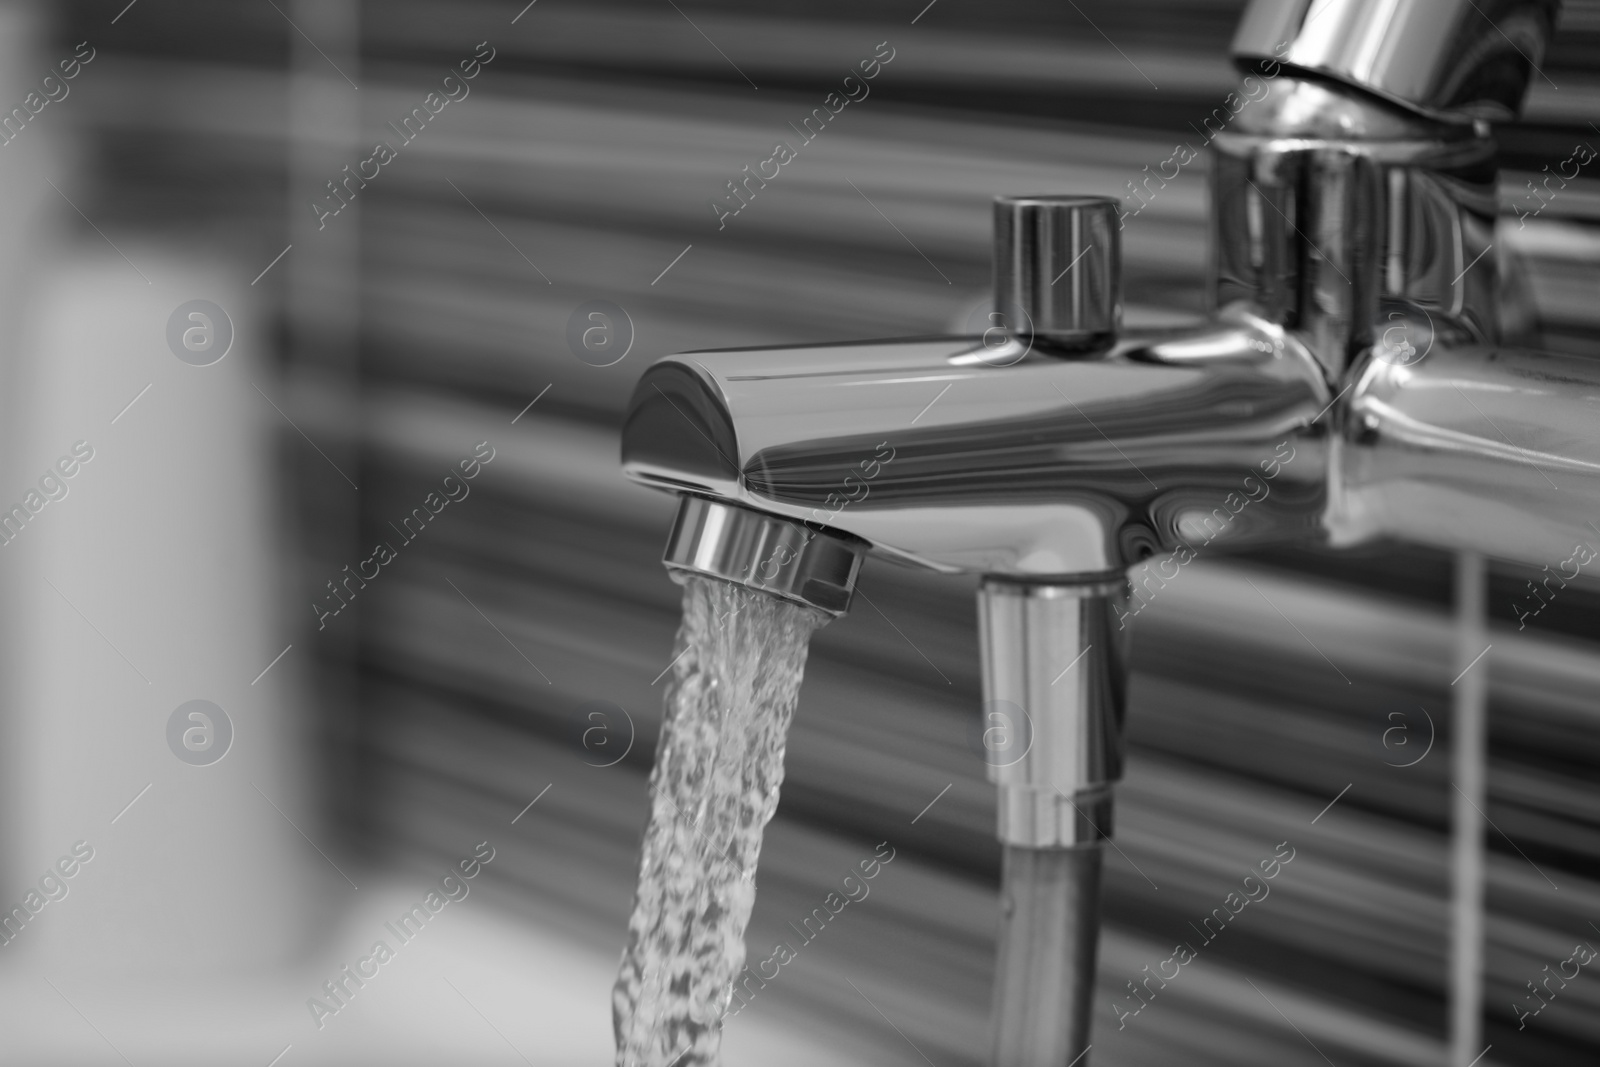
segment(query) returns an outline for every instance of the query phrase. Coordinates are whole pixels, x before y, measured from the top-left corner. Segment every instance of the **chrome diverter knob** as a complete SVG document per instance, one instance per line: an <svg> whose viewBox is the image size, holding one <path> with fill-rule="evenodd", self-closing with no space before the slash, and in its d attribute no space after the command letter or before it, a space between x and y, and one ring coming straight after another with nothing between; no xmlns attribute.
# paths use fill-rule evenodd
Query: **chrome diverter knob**
<svg viewBox="0 0 1600 1067"><path fill-rule="evenodd" d="M1111 198L1067 195L997 197L994 203L994 305L1009 332L1032 342L1041 351L1062 355L1098 354L1110 346L1120 325L1120 246L1117 205Z"/></svg>

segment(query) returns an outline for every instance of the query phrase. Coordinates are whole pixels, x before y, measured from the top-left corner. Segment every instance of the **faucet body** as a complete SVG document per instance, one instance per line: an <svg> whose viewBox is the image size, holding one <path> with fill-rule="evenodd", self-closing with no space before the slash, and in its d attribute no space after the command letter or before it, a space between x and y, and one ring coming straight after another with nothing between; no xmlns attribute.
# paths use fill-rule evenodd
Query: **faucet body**
<svg viewBox="0 0 1600 1067"><path fill-rule="evenodd" d="M1214 138L1212 321L1195 330L1124 333L1088 359L1012 339L932 338L684 354L659 362L642 377L624 430L623 465L632 478L675 491L702 494L859 537L881 554L940 570L1043 577L1110 575L1156 554L1319 538L1340 547L1391 537L1535 564L1563 558L1590 532L1588 504L1600 496L1600 455L1588 438L1600 404L1600 377L1591 361L1497 345L1493 144L1478 123L1453 123L1411 114L1347 88L1280 74L1271 93Z"/></svg>
<svg viewBox="0 0 1600 1067"><path fill-rule="evenodd" d="M997 201L996 322L990 335L680 354L656 363L641 377L624 427L622 461L630 477L686 496L667 562L842 612L863 550L944 572L978 572L986 722L1007 740L987 758L1000 794L998 834L1006 847L993 1058L994 1067L1062 1066L1087 1052L1101 844L1112 831L1110 787L1120 774L1129 566L1158 557L1139 579L1158 583L1198 555L1295 540L1350 546L1390 537L1534 564L1563 560L1587 537L1600 490L1600 454L1589 435L1600 407L1600 365L1497 344L1495 150L1486 120L1514 115L1556 18L1554 0L1253 0L1233 44L1241 81L1204 132L1212 149L1210 320L1186 331L1120 331L1116 204L1066 196ZM691 517L715 505L735 516L717 526Z"/></svg>
<svg viewBox="0 0 1600 1067"><path fill-rule="evenodd" d="M642 376L624 431L623 464L628 475L659 487L713 497L858 537L882 554L935 569L1018 576L1113 575L1189 535L1247 545L1315 534L1325 501L1314 423L1333 399L1305 348L1259 318L1241 315L1200 332L1125 337L1096 359L1066 360L1035 350L1020 355L977 338L940 338L689 354L658 362ZM1230 493L1253 503L1215 516ZM1279 443L1301 440L1288 464Z"/></svg>

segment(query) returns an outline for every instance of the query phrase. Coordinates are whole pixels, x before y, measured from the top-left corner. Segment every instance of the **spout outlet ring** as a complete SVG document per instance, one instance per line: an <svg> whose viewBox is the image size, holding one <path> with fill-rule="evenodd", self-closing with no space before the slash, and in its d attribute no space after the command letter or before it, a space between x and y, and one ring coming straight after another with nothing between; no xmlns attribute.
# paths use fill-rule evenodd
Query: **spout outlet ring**
<svg viewBox="0 0 1600 1067"><path fill-rule="evenodd" d="M858 540L767 513L698 496L684 494L663 557L665 567L727 582L796 602L836 617L849 610L861 559L867 546Z"/></svg>

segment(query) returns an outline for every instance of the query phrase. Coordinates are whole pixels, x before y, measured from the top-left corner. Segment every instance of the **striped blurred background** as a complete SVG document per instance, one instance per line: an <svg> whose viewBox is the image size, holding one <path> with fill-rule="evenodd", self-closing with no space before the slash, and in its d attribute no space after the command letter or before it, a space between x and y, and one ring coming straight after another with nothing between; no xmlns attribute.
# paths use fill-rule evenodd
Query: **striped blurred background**
<svg viewBox="0 0 1600 1067"><path fill-rule="evenodd" d="M254 278L278 337L285 411L361 488L358 494L287 425L281 443L304 562L285 599L309 603L481 439L498 451L485 477L328 632L303 634L317 661L327 796L344 853L405 870L455 858L459 840L551 787L496 860L503 905L533 923L564 928L606 959L620 951L678 597L657 562L673 503L619 478L616 434L633 381L653 358L679 350L955 331L987 297L990 197L1003 192L1114 194L1169 155L1228 90L1237 0L794 2L790 0L296 0L74 0L49 7L58 42L94 41L98 83L80 85L74 162L86 214L113 236L144 232L206 248ZM1443 1064L1451 659L1449 559L1414 547L1384 546L1354 554L1288 550L1188 568L1137 620L1129 772L1118 796L1118 852L1110 855L1094 1063L1109 1065ZM984 1056L998 863L992 793L967 735L979 699L972 582L869 564L855 611L815 639L748 942L757 959L882 840L898 851L884 877L729 1027L761 1015L823 1034L845 1063L976 1065ZM1575 585L1520 633L1509 606L1529 573L1493 570L1486 1064L1590 1065L1600 1053L1600 980L1585 974L1521 1032L1511 1006L1579 941L1600 939L1600 594ZM1585 173L1525 224L1527 182L1600 134L1600 2L1571 2L1523 120L1500 130L1508 307L1520 335L1566 351L1600 355L1600 179ZM1163 189L1124 232L1128 321L1178 323L1203 312L1206 176L1200 163ZM1272 892L1120 1031L1111 1004L1282 841L1297 850ZM863 102L853 103L722 230L706 202L779 141L883 41L895 51ZM309 204L486 40L495 58L324 230ZM633 324L627 358L602 369L579 360L566 342L569 316L591 299L619 304ZM597 700L627 712L584 746Z"/></svg>

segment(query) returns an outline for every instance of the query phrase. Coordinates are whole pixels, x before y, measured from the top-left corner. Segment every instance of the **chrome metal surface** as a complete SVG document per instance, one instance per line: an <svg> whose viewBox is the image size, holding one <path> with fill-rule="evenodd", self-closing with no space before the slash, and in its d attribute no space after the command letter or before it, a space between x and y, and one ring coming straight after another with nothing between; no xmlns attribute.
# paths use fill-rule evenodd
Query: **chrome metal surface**
<svg viewBox="0 0 1600 1067"><path fill-rule="evenodd" d="M1034 788L1001 784L997 795L997 839L1018 848L1069 848L1086 847L1110 838L1114 830L1114 805L1110 789L1064 793L1045 788ZM985 729L993 729L992 706L985 706Z"/></svg>
<svg viewBox="0 0 1600 1067"><path fill-rule="evenodd" d="M998 196L994 203L994 304L1006 330L1047 353L1089 355L1104 351L1121 325L1119 203L1108 197L1058 196Z"/></svg>
<svg viewBox="0 0 1600 1067"><path fill-rule="evenodd" d="M1162 553L1143 582L1162 582L1203 552L1315 538L1346 546L1391 536L1538 564L1575 559L1600 503L1600 448L1592 441L1600 375L1588 361L1496 348L1495 147L1481 118L1514 112L1555 17L1550 0L1255 0L1234 43L1246 74L1203 134L1216 149L1212 197L1212 320L1191 330L1117 336L1117 238L1093 198L1003 198L996 201L996 310L1016 309L1005 348L967 337L684 354L659 361L640 378L623 432L623 468L637 481L765 512L762 521L834 529L885 555L936 569L986 574L979 598L986 728L1009 731L1001 758L990 758L1006 864L994 1013L994 1062L1005 1067L1074 1064L1087 1049L1101 850L1121 761L1125 567Z"/></svg>
<svg viewBox="0 0 1600 1067"><path fill-rule="evenodd" d="M984 697L983 725L989 779L999 785L998 836L1005 844L1031 848L1055 848L1089 844L1111 835L1111 784L1121 776L1128 629L1119 621L1126 613L1127 581L1120 576L1110 581L1070 584L985 580L978 593L979 635Z"/></svg>
<svg viewBox="0 0 1600 1067"><path fill-rule="evenodd" d="M1372 358L1362 366L1355 382L1338 459L1329 526L1335 544L1358 543L1383 536L1464 549L1556 570L1573 556L1574 545L1592 543L1600 517L1600 364L1588 359L1477 345L1456 347L1437 341L1425 357L1409 365ZM1556 581L1562 584L1576 576L1576 568Z"/></svg>
<svg viewBox="0 0 1600 1067"><path fill-rule="evenodd" d="M1217 307L1244 306L1295 335L1313 352L1330 382L1337 381L1386 328L1387 316L1395 310L1420 309L1444 328L1480 341L1493 338L1496 268L1493 246L1495 204L1494 144L1471 127L1434 122L1333 85L1285 76L1268 83L1245 77L1240 89L1255 98L1211 142L1215 150L1212 187L1213 289Z"/></svg>
<svg viewBox="0 0 1600 1067"><path fill-rule="evenodd" d="M1321 414L1333 397L1304 349L1280 330L1240 314L1202 332L1125 337L1102 360L1068 361L1032 354L1014 366L992 366L976 339L933 339L681 355L654 364L640 379L623 433L622 461L629 477L662 488L702 494L858 536L884 554L943 570L1044 577L1112 573L1153 554L1315 536L1324 507Z"/></svg>
<svg viewBox="0 0 1600 1067"><path fill-rule="evenodd" d="M848 612L864 546L855 541L766 514L695 496L683 496L663 558L664 566L726 581L800 603L835 616Z"/></svg>
<svg viewBox="0 0 1600 1067"><path fill-rule="evenodd" d="M1057 584L988 578L977 594L984 703L983 726L989 779L999 785L998 836L1005 847L992 1030L993 1065L1012 1067L1075 1062L1089 1045L1090 998L1094 988L1103 843L1112 833L1112 784L1121 776L1128 631L1121 621L1129 593L1126 578Z"/></svg>
<svg viewBox="0 0 1600 1067"><path fill-rule="evenodd" d="M991 1022L992 1067L1083 1067L1090 1042L1091 999L1095 980L1103 845L1073 849L1004 848L998 939L998 955Z"/></svg>
<svg viewBox="0 0 1600 1067"><path fill-rule="evenodd" d="M1244 12L1232 45L1233 55L1270 73L1280 64L1334 78L1386 99L1429 114L1456 119L1512 117L1519 110L1525 87L1541 62L1560 7L1557 0L1256 0Z"/></svg>

